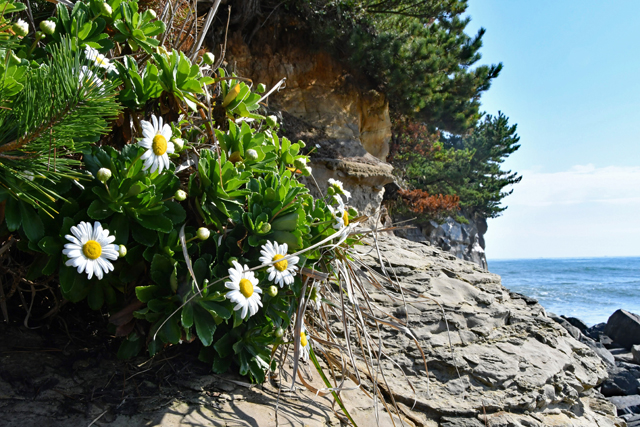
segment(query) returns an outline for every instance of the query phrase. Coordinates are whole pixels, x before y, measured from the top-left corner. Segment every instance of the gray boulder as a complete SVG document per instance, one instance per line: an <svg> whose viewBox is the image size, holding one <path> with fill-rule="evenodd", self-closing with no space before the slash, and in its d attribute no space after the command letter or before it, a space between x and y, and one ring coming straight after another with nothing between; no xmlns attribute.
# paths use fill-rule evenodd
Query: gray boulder
<svg viewBox="0 0 640 427"><path fill-rule="evenodd" d="M608 400L615 405L618 413L618 415L631 414L640 414L640 395L633 395L629 396L620 396L610 397Z"/></svg>
<svg viewBox="0 0 640 427"><path fill-rule="evenodd" d="M605 397L620 396L626 396L637 395L639 392L640 382L632 373L625 369L621 368L613 368L608 370L609 376L604 382L601 387L601 392Z"/></svg>
<svg viewBox="0 0 640 427"><path fill-rule="evenodd" d="M615 312L612 315L608 320L604 330L605 334L625 348L629 349L636 344L640 344L640 316L629 312L625 310L620 309Z"/></svg>
<svg viewBox="0 0 640 427"><path fill-rule="evenodd" d="M633 347L632 345L631 351L633 358L633 363L639 364L640 366L640 345L634 345Z"/></svg>

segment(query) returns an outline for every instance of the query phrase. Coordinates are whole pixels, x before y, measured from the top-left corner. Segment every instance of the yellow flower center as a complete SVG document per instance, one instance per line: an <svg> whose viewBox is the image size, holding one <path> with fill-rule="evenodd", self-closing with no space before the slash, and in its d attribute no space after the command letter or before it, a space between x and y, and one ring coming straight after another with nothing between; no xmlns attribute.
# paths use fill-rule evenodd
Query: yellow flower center
<svg viewBox="0 0 640 427"><path fill-rule="evenodd" d="M95 62L100 65L107 65L108 63L108 61L105 56L101 55L98 55Z"/></svg>
<svg viewBox="0 0 640 427"><path fill-rule="evenodd" d="M300 334L300 343L302 347L306 347L308 344L308 340L306 335L305 332L301 331Z"/></svg>
<svg viewBox="0 0 640 427"><path fill-rule="evenodd" d="M152 150L155 155L160 156L164 154L167 150L167 142L166 138L162 135L158 134L153 139L152 146Z"/></svg>
<svg viewBox="0 0 640 427"><path fill-rule="evenodd" d="M240 280L239 287L241 293L247 298L251 297L254 292L254 288L253 285L250 280L244 278Z"/></svg>
<svg viewBox="0 0 640 427"><path fill-rule="evenodd" d="M277 260L283 259L285 255L277 254L272 258L273 261L277 261L279 262L276 262L273 264L276 269L281 272L285 271L287 269L288 265L288 261L286 260L279 261Z"/></svg>
<svg viewBox="0 0 640 427"><path fill-rule="evenodd" d="M343 219L345 227L349 225L349 219L348 212L345 210L343 213L342 219Z"/></svg>
<svg viewBox="0 0 640 427"><path fill-rule="evenodd" d="M92 260L94 260L100 257L102 252L102 247L97 241L93 240L88 240L83 246L83 252L86 257Z"/></svg>

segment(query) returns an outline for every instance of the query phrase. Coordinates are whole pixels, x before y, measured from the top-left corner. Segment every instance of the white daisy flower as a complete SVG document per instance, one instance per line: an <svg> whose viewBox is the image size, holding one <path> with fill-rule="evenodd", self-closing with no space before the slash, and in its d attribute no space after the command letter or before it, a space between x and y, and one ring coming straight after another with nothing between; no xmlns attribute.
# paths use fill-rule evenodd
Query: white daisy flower
<svg viewBox="0 0 640 427"><path fill-rule="evenodd" d="M102 89L98 92L102 93L104 91L103 84L102 80L98 77L86 66L82 66L80 71L79 78L80 87L89 88L97 87Z"/></svg>
<svg viewBox="0 0 640 427"><path fill-rule="evenodd" d="M107 70L108 71L114 71L117 73L116 67L103 55L101 54L95 49L89 46L85 46L85 55L98 66Z"/></svg>
<svg viewBox="0 0 640 427"><path fill-rule="evenodd" d="M310 337L306 328L303 323L302 328L300 335L300 342L299 346L300 356L304 361L307 361L309 357L310 347Z"/></svg>
<svg viewBox="0 0 640 427"><path fill-rule="evenodd" d="M335 208L329 204L328 207L330 211L336 220L336 223L333 228L340 229L349 225L349 217L348 210L343 201L339 196L335 196L335 200L338 202L338 206Z"/></svg>
<svg viewBox="0 0 640 427"><path fill-rule="evenodd" d="M348 191L344 189L344 185L341 181L330 178L328 181L328 185L334 189L337 194L341 194L345 196L347 199L351 198L351 193Z"/></svg>
<svg viewBox="0 0 640 427"><path fill-rule="evenodd" d="M143 167L152 173L157 170L160 174L164 168L169 169L170 162L167 154L174 154L174 144L170 141L172 134L171 127L167 124L163 124L162 117L156 118L156 115L151 115L151 122L145 121L141 121L143 138L137 144L148 150L140 158L145 161Z"/></svg>
<svg viewBox="0 0 640 427"><path fill-rule="evenodd" d="M89 280L95 275L101 281L103 274L114 270L114 267L109 260L116 260L118 257L118 245L112 244L116 237L109 234L108 230L103 229L101 223L96 221L93 226L89 223L84 221L76 226L71 227L71 234L64 237L72 243L66 243L62 252L69 258L65 265L76 267L79 273L86 272Z"/></svg>
<svg viewBox="0 0 640 427"><path fill-rule="evenodd" d="M268 280L273 281L282 288L285 284L289 285L294 282L294 277L298 268L296 265L299 261L298 256L293 256L288 259L282 259L287 256L288 246L286 243L279 245L275 242L268 241L265 245L262 246L261 253L262 256L258 259L264 264L274 262L271 266L268 267L267 272L269 273Z"/></svg>
<svg viewBox="0 0 640 427"><path fill-rule="evenodd" d="M251 317L256 314L262 305L260 298L262 291L258 286L258 280L252 271L245 271L250 269L247 265L243 266L236 261L233 262L234 267L229 269L230 281L225 282L225 287L231 290L226 295L227 300L228 299L237 305L233 309L237 311L242 309L241 316L244 319L249 312Z"/></svg>

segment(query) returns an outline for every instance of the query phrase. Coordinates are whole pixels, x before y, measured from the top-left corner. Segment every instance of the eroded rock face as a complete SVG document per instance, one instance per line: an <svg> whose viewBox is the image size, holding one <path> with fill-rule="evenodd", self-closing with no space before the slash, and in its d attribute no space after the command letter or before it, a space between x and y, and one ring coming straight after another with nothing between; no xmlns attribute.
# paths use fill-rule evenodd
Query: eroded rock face
<svg viewBox="0 0 640 427"><path fill-rule="evenodd" d="M293 36L281 35L286 41L281 43L255 42L250 49L237 35L231 38L228 52L229 62L234 64L242 75L250 78L255 82L264 82L269 86L286 77L286 86L269 98L270 108L284 112L282 131L286 134L301 122L316 130L311 132L317 136L310 141L297 134L297 138L303 138L314 150L311 154L313 172L321 191L326 191L326 181L330 178L342 180L354 197L349 203L364 214L372 214L380 207L385 184L393 182L392 167L384 161L388 153L391 130L388 101L385 96L361 83L364 79L355 77L341 64L323 51L312 51ZM309 189L316 191L314 182L309 182ZM291 117L298 123L292 124Z"/></svg>
<svg viewBox="0 0 640 427"><path fill-rule="evenodd" d="M462 426L484 426L484 412L489 426L605 426L624 425L616 416L616 408L594 389L603 382L607 374L604 363L589 347L570 336L563 327L547 316L544 309L534 301L511 293L501 285L499 276L489 273L477 265L459 260L453 255L429 245L389 236L380 237L379 244L403 284L427 297L426 301L408 306L410 326L423 344L429 367L428 381L418 350L413 342L394 331L385 332L383 337L389 357L401 366L416 388L415 396L401 377L392 377L391 384L395 398L410 408L416 400L413 413L419 425ZM407 316L404 306L388 301L384 295L374 294L379 304L385 305L397 317L402 318ZM446 324L436 302L442 306L447 316ZM376 257L368 253L369 264L374 266ZM358 249L366 254L368 248ZM389 361L389 372L394 368Z"/></svg>
<svg viewBox="0 0 640 427"><path fill-rule="evenodd" d="M461 259L473 262L487 270L484 235L487 230L487 223L485 218L467 215L468 224L458 222L450 217L440 224L434 221L415 224L416 228L395 231L397 235L417 242L427 241L452 254Z"/></svg>

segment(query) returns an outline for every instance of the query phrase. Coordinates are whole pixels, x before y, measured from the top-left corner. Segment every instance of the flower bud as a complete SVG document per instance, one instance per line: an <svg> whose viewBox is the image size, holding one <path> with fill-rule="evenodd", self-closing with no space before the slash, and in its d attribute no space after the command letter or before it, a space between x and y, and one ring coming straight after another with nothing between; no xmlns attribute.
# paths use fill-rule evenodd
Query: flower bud
<svg viewBox="0 0 640 427"><path fill-rule="evenodd" d="M107 168L100 168L97 173L96 175L97 179L103 183L105 183L111 178L112 174L111 170Z"/></svg>
<svg viewBox="0 0 640 427"><path fill-rule="evenodd" d="M236 163L242 160L242 157L240 152L239 151L235 151L229 156L228 160L235 164Z"/></svg>
<svg viewBox="0 0 640 427"><path fill-rule="evenodd" d="M284 329L282 328L277 328L275 332L275 336L279 338L282 338L284 335Z"/></svg>
<svg viewBox="0 0 640 427"><path fill-rule="evenodd" d="M118 250L118 254L120 258L121 258L125 257L127 253L127 249L125 245L119 245Z"/></svg>
<svg viewBox="0 0 640 427"><path fill-rule="evenodd" d="M202 227L198 229L196 234L197 238L203 241L208 239L210 236L210 231L208 228Z"/></svg>
<svg viewBox="0 0 640 427"><path fill-rule="evenodd" d="M260 231L264 234L269 233L271 230L271 224L269 223L265 223L261 226L261 230Z"/></svg>
<svg viewBox="0 0 640 427"><path fill-rule="evenodd" d="M312 173L312 168L308 166L305 166L301 171L303 176L310 176Z"/></svg>
<svg viewBox="0 0 640 427"><path fill-rule="evenodd" d="M256 89L258 93L264 93L266 90L266 85L262 83L258 84Z"/></svg>
<svg viewBox="0 0 640 427"><path fill-rule="evenodd" d="M185 143L184 139L180 138L175 138L170 141L174 144L174 148L176 152L182 151L184 148Z"/></svg>
<svg viewBox="0 0 640 427"><path fill-rule="evenodd" d="M214 54L210 52L206 52L203 56L202 59L205 64L209 65L213 65L215 62L215 56Z"/></svg>
<svg viewBox="0 0 640 427"><path fill-rule="evenodd" d="M52 35L54 34L56 29L56 24L52 21L46 20L41 22L39 26L42 32L47 35Z"/></svg>
<svg viewBox="0 0 640 427"><path fill-rule="evenodd" d="M271 115L266 117L266 121L268 126L271 127L276 127L278 124L277 118L275 115Z"/></svg>
<svg viewBox="0 0 640 427"><path fill-rule="evenodd" d="M156 19L157 17L157 13L152 9L148 9L147 11L151 17L151 19Z"/></svg>
<svg viewBox="0 0 640 427"><path fill-rule="evenodd" d="M17 22L13 24L12 29L14 33L18 36L23 37L27 35L29 31L29 29L28 25L24 20L20 19L19 18Z"/></svg>
<svg viewBox="0 0 640 427"><path fill-rule="evenodd" d="M304 141L300 140L299 139L298 144L299 144L301 148L305 148L306 147L306 143Z"/></svg>
<svg viewBox="0 0 640 427"><path fill-rule="evenodd" d="M327 195L330 196L331 196L335 194L335 191L333 187L331 186L330 185L327 189Z"/></svg>
<svg viewBox="0 0 640 427"><path fill-rule="evenodd" d="M113 11L112 10L111 6L105 1L99 4L99 9L102 15L103 15L107 17L111 17Z"/></svg>
<svg viewBox="0 0 640 427"><path fill-rule="evenodd" d="M306 166L306 158L302 157L300 158L296 158L294 161L294 166L298 169L304 169Z"/></svg>
<svg viewBox="0 0 640 427"><path fill-rule="evenodd" d="M174 195L174 199L178 201L182 201L186 200L187 196L187 193L184 191L180 189L176 191Z"/></svg>
<svg viewBox="0 0 640 427"><path fill-rule="evenodd" d="M273 286L269 286L266 290L266 292L269 296L274 297L278 294L278 289L277 287L272 285Z"/></svg>
<svg viewBox="0 0 640 427"><path fill-rule="evenodd" d="M248 158L246 159L254 160L258 160L258 154L256 150L252 149L248 149L247 151L246 149L245 156Z"/></svg>

